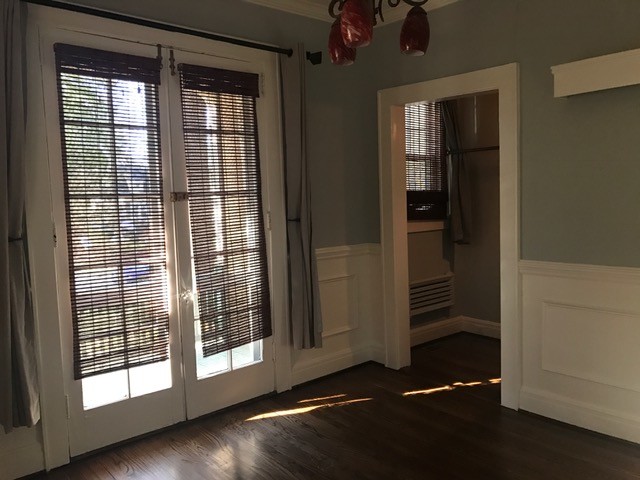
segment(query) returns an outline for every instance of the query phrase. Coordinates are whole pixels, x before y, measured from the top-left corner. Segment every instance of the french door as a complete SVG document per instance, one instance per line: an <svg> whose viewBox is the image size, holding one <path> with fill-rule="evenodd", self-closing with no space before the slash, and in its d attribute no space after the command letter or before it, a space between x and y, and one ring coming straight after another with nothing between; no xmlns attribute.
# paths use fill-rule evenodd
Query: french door
<svg viewBox="0 0 640 480"><path fill-rule="evenodd" d="M274 350L272 338L272 299L283 294L283 286L274 281L274 257L283 259L282 245L274 246L269 219L270 205L281 201L281 194L269 181L278 133L269 117L277 117L275 88L263 88L265 75L274 77L275 59L266 53L214 56L61 30L42 38L43 83L57 243L56 263L67 398L70 454L74 456L185 420L273 391L275 383Z"/></svg>

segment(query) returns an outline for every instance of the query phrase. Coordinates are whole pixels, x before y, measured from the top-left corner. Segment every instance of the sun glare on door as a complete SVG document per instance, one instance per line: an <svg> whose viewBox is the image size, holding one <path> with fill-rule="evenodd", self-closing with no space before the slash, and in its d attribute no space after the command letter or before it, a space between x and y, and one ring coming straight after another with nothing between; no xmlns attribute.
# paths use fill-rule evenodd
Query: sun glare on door
<svg viewBox="0 0 640 480"><path fill-rule="evenodd" d="M171 388L172 384L170 360L162 362L111 372L82 379L83 410L88 410L111 404L131 398L139 397L148 394Z"/></svg>

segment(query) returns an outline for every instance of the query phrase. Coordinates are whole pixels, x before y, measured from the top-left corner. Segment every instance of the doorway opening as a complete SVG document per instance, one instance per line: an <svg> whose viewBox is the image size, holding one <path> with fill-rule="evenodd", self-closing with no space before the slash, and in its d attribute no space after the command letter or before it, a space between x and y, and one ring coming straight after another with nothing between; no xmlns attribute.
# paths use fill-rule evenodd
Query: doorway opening
<svg viewBox="0 0 640 480"><path fill-rule="evenodd" d="M491 277L499 286L499 308L493 301L493 311L498 317L485 320L500 320L499 328L486 322L476 323L475 328L485 327L489 328L477 333L490 334L501 337L501 404L510 408L518 409L521 378L521 351L519 305L519 280L517 263L519 256L519 192L518 175L519 153L519 120L518 65L513 64L381 91L379 97L380 187L386 365L391 368L400 368L411 363L412 330L409 276L423 276L425 272L416 272L416 265L410 258L409 223L407 219L406 105L435 103L453 99L456 103L475 102L489 94L497 96L499 154L496 167L499 171L498 192L499 227L496 234L499 246L497 279L495 269ZM450 310L445 322L422 329L437 331L440 326L439 336L460 331L461 322L473 323L474 317L456 310L460 305L447 305ZM455 269L455 261L474 264L474 256L463 250L458 251L454 250L442 253L438 269L450 268L440 276L443 282ZM446 223L442 222L433 230L416 232L436 238L432 232L440 230L442 237ZM480 299L473 308L468 306L462 311L477 312L479 308L484 309L483 316L488 316L486 305L479 307ZM414 336L414 342L429 340ZM469 278L467 282L472 283L478 279ZM457 317L451 318L451 313L457 313ZM434 323L431 317L426 323Z"/></svg>

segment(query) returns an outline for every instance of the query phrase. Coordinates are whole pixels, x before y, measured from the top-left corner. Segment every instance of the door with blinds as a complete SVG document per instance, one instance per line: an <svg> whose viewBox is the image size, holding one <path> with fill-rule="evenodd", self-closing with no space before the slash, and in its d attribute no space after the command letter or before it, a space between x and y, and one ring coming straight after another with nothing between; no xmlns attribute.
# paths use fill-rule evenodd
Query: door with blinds
<svg viewBox="0 0 640 480"><path fill-rule="evenodd" d="M259 68L247 62L71 33L50 40L43 67L49 128L56 245L56 264L67 383L70 453L74 456L274 391L270 265L271 239L266 221L270 192L264 186L261 128L265 118Z"/></svg>

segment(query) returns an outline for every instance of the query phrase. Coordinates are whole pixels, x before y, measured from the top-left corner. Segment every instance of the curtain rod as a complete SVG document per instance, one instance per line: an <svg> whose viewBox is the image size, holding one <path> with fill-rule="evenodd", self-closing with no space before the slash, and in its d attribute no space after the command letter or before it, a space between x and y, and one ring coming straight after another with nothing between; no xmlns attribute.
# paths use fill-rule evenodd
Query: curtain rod
<svg viewBox="0 0 640 480"><path fill-rule="evenodd" d="M453 155L470 153L490 151L499 150L501 146L490 146L486 147L482 147L466 149L457 150L451 151L452 150L447 150L447 154L449 155Z"/></svg>
<svg viewBox="0 0 640 480"><path fill-rule="evenodd" d="M291 57L293 54L293 50L225 36L154 21L139 18L107 11L68 3L55 0L20 0L23 2L66 10L124 22L171 32L185 34L222 42L250 48L260 50L283 54Z"/></svg>

